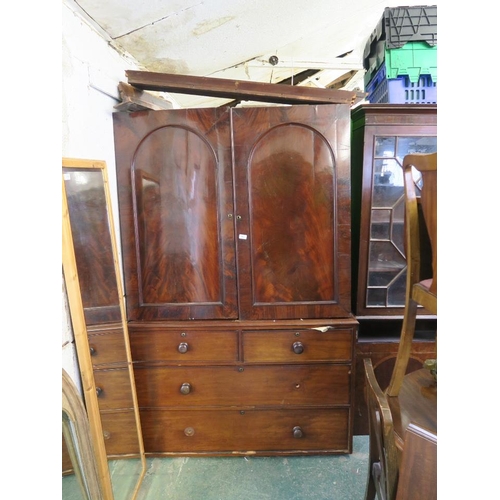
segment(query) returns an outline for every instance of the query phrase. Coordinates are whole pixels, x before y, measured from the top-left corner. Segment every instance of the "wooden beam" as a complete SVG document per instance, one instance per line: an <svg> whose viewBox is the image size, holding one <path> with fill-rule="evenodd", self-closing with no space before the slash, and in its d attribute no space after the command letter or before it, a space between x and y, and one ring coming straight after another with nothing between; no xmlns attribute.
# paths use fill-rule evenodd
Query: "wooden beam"
<svg viewBox="0 0 500 500"><path fill-rule="evenodd" d="M172 103L164 99L162 99L147 92L136 88L124 82L120 82L118 86L121 102L113 107L119 111L126 111L130 112L144 110L153 110L172 109L173 107Z"/></svg>
<svg viewBox="0 0 500 500"><path fill-rule="evenodd" d="M346 104L353 105L356 99L356 92L352 91L295 86L289 86L247 81L160 73L132 70L126 71L129 84L139 89L159 91L233 99L281 103L286 104Z"/></svg>

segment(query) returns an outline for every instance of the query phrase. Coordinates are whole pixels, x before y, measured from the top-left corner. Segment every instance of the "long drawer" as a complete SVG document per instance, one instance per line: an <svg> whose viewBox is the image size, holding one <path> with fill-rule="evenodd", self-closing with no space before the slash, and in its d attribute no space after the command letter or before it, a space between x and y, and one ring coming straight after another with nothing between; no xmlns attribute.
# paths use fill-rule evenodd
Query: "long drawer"
<svg viewBox="0 0 500 500"><path fill-rule="evenodd" d="M243 333L243 360L248 363L256 362L261 363L269 362L280 363L296 363L330 361L341 362L350 362L353 355L353 333L352 329L325 331L310 329L305 330L297 329L293 330L245 331Z"/></svg>
<svg viewBox="0 0 500 500"><path fill-rule="evenodd" d="M351 367L347 365L321 364L314 366L306 365L259 365L210 367L198 366L185 367L163 366L135 366L134 370L136 383L139 407L208 406L268 406L299 405L348 405L350 401L350 385Z"/></svg>
<svg viewBox="0 0 500 500"><path fill-rule="evenodd" d="M175 454L184 453L214 452L230 454L245 454L283 452L296 453L311 452L350 453L349 420L349 409L322 409L303 409L242 410L208 410L178 411L141 409L141 421L145 451L152 454L171 453Z"/></svg>

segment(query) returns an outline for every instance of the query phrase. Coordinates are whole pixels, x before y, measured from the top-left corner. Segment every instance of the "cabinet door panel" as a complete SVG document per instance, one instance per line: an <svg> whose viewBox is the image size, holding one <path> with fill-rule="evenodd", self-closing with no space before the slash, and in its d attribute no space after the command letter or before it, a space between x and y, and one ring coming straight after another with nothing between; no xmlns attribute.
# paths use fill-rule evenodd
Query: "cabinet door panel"
<svg viewBox="0 0 500 500"><path fill-rule="evenodd" d="M238 217L237 222L238 268L240 299L240 315L241 319L338 317L348 315L350 310L350 197L349 170L349 109L342 105L232 109L236 204Z"/></svg>
<svg viewBox="0 0 500 500"><path fill-rule="evenodd" d="M129 320L237 318L234 252L234 229L231 215L233 210L229 122L227 110L208 109L204 110L178 110L132 113L114 113L115 143L119 191L120 215L128 312Z"/></svg>

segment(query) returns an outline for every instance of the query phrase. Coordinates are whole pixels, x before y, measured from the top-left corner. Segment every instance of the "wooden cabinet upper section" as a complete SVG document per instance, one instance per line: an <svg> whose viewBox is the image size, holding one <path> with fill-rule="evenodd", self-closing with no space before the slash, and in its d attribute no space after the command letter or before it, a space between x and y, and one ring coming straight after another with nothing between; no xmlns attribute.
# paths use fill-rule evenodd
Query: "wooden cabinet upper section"
<svg viewBox="0 0 500 500"><path fill-rule="evenodd" d="M347 105L187 109L114 114L115 142L120 222L128 319L132 321L214 319L293 319L349 316L351 308L350 169L350 111Z"/></svg>

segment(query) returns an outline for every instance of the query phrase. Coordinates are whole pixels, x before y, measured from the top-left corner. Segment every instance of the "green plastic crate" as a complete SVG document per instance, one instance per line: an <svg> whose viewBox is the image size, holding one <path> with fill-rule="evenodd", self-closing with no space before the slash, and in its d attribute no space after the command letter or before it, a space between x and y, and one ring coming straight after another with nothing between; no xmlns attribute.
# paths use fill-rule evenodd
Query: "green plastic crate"
<svg viewBox="0 0 500 500"><path fill-rule="evenodd" d="M418 82L420 75L430 75L434 83L437 83L437 46L431 46L425 42L407 42L403 47L392 49L385 49L385 57L384 62L386 69L386 74L388 79L394 79L400 76L408 76L412 83Z"/></svg>

